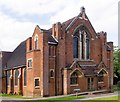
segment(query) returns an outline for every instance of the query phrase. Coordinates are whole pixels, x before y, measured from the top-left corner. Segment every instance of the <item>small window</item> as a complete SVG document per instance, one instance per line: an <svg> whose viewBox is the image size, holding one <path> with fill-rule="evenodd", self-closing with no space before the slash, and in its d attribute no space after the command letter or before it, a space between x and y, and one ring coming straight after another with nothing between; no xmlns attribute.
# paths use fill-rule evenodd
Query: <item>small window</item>
<svg viewBox="0 0 120 102"><path fill-rule="evenodd" d="M19 85L18 84L18 81L19 71L17 68L15 71L15 86Z"/></svg>
<svg viewBox="0 0 120 102"><path fill-rule="evenodd" d="M98 82L103 82L104 80L104 74L102 70L99 74L98 78Z"/></svg>
<svg viewBox="0 0 120 102"><path fill-rule="evenodd" d="M28 68L31 68L32 66L32 59L29 59L28 62Z"/></svg>
<svg viewBox="0 0 120 102"><path fill-rule="evenodd" d="M104 77L100 75L99 77L98 75L98 82L103 82L104 80L103 81Z"/></svg>
<svg viewBox="0 0 120 102"><path fill-rule="evenodd" d="M38 49L38 35L36 34L34 39L35 45L35 49Z"/></svg>
<svg viewBox="0 0 120 102"><path fill-rule="evenodd" d="M78 84L78 76L77 72L74 72L71 76L70 80L70 84L73 85L74 84Z"/></svg>
<svg viewBox="0 0 120 102"><path fill-rule="evenodd" d="M50 78L54 78L54 70L52 68L50 71Z"/></svg>
<svg viewBox="0 0 120 102"><path fill-rule="evenodd" d="M24 69L24 86L26 86L26 69Z"/></svg>
<svg viewBox="0 0 120 102"><path fill-rule="evenodd" d="M10 83L10 71L7 71L7 85L11 84Z"/></svg>
<svg viewBox="0 0 120 102"><path fill-rule="evenodd" d="M88 78L88 91L90 88L90 78Z"/></svg>
<svg viewBox="0 0 120 102"><path fill-rule="evenodd" d="M55 47L53 46L49 46L49 56L51 57L55 56Z"/></svg>
<svg viewBox="0 0 120 102"><path fill-rule="evenodd" d="M39 87L39 78L37 79L35 79L35 87Z"/></svg>
<svg viewBox="0 0 120 102"><path fill-rule="evenodd" d="M53 46L49 46L49 56L53 56L52 55L51 47Z"/></svg>

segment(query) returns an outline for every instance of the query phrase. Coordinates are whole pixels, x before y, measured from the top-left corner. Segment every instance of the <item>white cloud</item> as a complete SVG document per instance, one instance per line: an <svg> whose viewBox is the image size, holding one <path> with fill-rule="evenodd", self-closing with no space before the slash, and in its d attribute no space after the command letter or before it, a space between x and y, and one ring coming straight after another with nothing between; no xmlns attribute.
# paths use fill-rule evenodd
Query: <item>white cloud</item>
<svg viewBox="0 0 120 102"><path fill-rule="evenodd" d="M51 0L53 1L49 0L35 0L37 1L33 0L18 0L20 1L16 0L2 0L1 2L0 0L0 5L4 6L6 8L12 10L10 11L18 14L21 15L27 15L25 14L29 15L33 15L35 14L39 15L43 14L52 13L57 11L60 10L61 6L66 5L66 1L67 1L69 0L63 1L65 0Z"/></svg>
<svg viewBox="0 0 120 102"><path fill-rule="evenodd" d="M46 29L52 26L53 23L58 22L58 21L63 22L73 17L78 15L80 11L80 7L83 6L86 8L86 13L88 16L92 24L96 31L97 32L101 31L102 30L106 31L108 34L108 39L114 41L117 45L117 39L118 31L117 33L118 26L117 22L118 24L117 15L118 17L117 10L118 0L0 0L0 38L2 38L0 41L0 48L2 48L2 50L10 50L12 51L20 42L24 40L30 36L32 36L33 31L36 25L36 23L31 21L23 21L25 22L18 21L18 19L13 16L15 15L7 15L7 13L8 12L13 12L11 13L18 15L16 16L21 16L23 17L27 15L29 16L38 15L40 17L45 14L47 15L48 13L50 16L50 18L44 21L46 25L40 25L41 28L46 28ZM7 12L5 12L3 12L3 9L7 9ZM38 18L38 20L38 25L40 22ZM47 23L51 22L50 23L50 24Z"/></svg>
<svg viewBox="0 0 120 102"><path fill-rule="evenodd" d="M70 18L78 15L80 11L79 12L80 8L78 7L84 6L86 9L86 13L92 24L95 29L96 32L104 31L107 32L108 36L108 42L109 40L115 42L115 45L119 44L118 43L117 39L118 37L118 30L117 32L118 28L118 0L81 0L81 1L79 0L77 3L75 2L71 4L69 2L69 5L65 5L67 6L59 12L58 12L53 16L50 18L50 22L53 23L57 22L58 21L62 22L66 20L70 19Z"/></svg>
<svg viewBox="0 0 120 102"><path fill-rule="evenodd" d="M32 34L36 25L35 23L31 22L21 22L11 18L10 17L5 15L1 13L0 14L0 33L1 31L0 38L1 38L0 43L0 49L5 50L9 50L11 51L15 49L15 47L17 47L19 43L23 41L24 40L25 40L30 36L32 36ZM45 26L46 25L42 25L40 26L44 28L48 26L47 25Z"/></svg>

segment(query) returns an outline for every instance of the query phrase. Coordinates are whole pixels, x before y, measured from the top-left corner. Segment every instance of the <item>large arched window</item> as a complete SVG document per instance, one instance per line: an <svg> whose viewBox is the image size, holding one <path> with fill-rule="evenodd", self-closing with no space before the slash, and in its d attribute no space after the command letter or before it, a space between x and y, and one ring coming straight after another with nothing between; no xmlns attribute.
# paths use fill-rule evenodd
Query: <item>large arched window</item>
<svg viewBox="0 0 120 102"><path fill-rule="evenodd" d="M85 28L84 27L80 27L82 28L77 29L73 36L73 57L75 58L79 58L85 60L90 58L90 44L89 35Z"/></svg>
<svg viewBox="0 0 120 102"><path fill-rule="evenodd" d="M18 84L18 80L19 72L17 68L15 71L15 83L16 87Z"/></svg>
<svg viewBox="0 0 120 102"><path fill-rule="evenodd" d="M24 86L26 86L26 67L24 70Z"/></svg>

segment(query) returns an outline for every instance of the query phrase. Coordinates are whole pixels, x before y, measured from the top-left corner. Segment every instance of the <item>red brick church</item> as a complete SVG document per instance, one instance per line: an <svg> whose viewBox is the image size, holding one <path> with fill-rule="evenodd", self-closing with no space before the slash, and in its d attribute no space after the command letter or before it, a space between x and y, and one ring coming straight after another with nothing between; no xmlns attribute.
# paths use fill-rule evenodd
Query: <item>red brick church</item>
<svg viewBox="0 0 120 102"><path fill-rule="evenodd" d="M2 92L6 93L17 94L21 94L25 96L42 96L40 97L46 96L65 95L74 93L74 89L80 89L80 92L83 92L99 90L110 90L113 84L113 42L107 42L107 33L102 31L98 33L95 31L85 12L85 8L83 6L80 13L76 16L62 23L58 22L52 25L52 28L48 29L49 30L42 29L37 25L34 30L33 35L26 40L20 43L16 49L12 52L8 52L2 51L0 57L1 55L3 73L2 80Z"/></svg>

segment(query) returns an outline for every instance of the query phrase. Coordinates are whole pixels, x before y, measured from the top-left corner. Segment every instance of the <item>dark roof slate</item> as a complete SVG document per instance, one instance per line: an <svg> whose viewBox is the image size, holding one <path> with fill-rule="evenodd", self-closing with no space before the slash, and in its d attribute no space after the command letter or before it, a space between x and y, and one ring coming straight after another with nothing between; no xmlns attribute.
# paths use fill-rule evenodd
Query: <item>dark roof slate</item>
<svg viewBox="0 0 120 102"><path fill-rule="evenodd" d="M2 57L0 59L1 63L1 67L4 69L6 66L7 62L11 56L12 54L12 52L5 51L1 51L0 54L3 54L1 55Z"/></svg>
<svg viewBox="0 0 120 102"><path fill-rule="evenodd" d="M81 66L82 72L83 70L84 75L96 75L98 73L95 72L96 66Z"/></svg>
<svg viewBox="0 0 120 102"><path fill-rule="evenodd" d="M26 65L26 41L23 41L23 42L19 44L19 45L13 52L10 58L7 63L7 69L15 68L16 66L16 68L23 65Z"/></svg>

